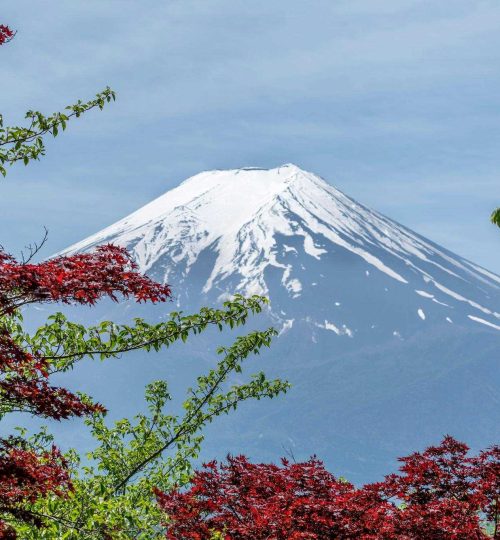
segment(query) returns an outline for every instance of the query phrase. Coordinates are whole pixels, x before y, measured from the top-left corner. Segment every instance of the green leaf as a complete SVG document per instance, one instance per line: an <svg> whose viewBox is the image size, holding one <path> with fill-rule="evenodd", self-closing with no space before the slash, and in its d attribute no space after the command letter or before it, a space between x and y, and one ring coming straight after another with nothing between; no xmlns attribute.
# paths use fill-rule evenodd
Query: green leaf
<svg viewBox="0 0 500 540"><path fill-rule="evenodd" d="M500 208L498 208L494 210L491 215L491 222L499 227L500 227Z"/></svg>

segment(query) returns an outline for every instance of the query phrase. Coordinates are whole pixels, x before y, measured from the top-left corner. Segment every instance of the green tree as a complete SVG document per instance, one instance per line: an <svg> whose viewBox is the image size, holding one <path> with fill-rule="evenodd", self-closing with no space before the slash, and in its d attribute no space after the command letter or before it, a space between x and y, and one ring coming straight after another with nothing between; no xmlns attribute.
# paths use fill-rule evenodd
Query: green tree
<svg viewBox="0 0 500 540"><path fill-rule="evenodd" d="M287 391L289 384L280 380L268 380L262 371L245 382L228 388L227 383L232 374L241 373L243 363L247 357L269 346L275 331L271 328L238 337L232 346L218 348L219 359L214 368L197 378L196 385L188 390L183 406L183 414L173 415L167 412L166 407L172 399L166 381L156 381L147 386L145 395L149 413L139 414L132 419L123 419L110 426L106 425L103 413L97 413L86 421L97 444L84 463L77 450L71 450L66 456L71 467L74 490L65 497L50 495L24 507L30 515L43 521L43 528L35 527L23 521L13 522L21 538L32 539L162 539L161 515L152 488L168 491L174 487L186 485L191 477L193 460L198 457L203 439L203 428L217 417L237 408L238 404L249 399L271 398ZM168 322L151 325L139 318L132 326L118 325L108 322L90 328L70 322L60 313L55 315L31 337L18 324L15 329L17 340L27 348L40 350L53 361L52 372L68 370L85 357L110 358L134 349L159 350L215 325L221 330L243 325L249 315L260 313L267 300L260 297L244 298L237 295L234 300L224 303L223 309L204 308L197 314L189 316L174 312ZM51 445L53 439L44 432L32 439L34 444Z"/></svg>

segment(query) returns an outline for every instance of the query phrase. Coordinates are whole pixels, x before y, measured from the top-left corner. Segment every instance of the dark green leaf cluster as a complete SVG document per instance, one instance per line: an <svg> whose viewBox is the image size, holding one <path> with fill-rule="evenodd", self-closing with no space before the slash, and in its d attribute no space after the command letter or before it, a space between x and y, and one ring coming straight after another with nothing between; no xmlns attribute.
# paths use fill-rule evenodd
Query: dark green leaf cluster
<svg viewBox="0 0 500 540"><path fill-rule="evenodd" d="M107 86L104 91L97 94L95 98L87 102L78 101L74 104L66 107L64 112L57 112L47 116L38 111L28 111L25 116L29 126L4 126L3 116L0 114L0 172L5 178L6 174L5 165L11 165L21 160L26 166L31 160L38 160L41 155L45 155L44 137L48 135L57 136L61 130L66 130L67 122L73 117L79 117L86 112L94 108L104 109L105 104L115 100L115 92Z"/></svg>
<svg viewBox="0 0 500 540"><path fill-rule="evenodd" d="M499 227L500 227L500 208L498 208L494 210L491 215L491 222Z"/></svg>

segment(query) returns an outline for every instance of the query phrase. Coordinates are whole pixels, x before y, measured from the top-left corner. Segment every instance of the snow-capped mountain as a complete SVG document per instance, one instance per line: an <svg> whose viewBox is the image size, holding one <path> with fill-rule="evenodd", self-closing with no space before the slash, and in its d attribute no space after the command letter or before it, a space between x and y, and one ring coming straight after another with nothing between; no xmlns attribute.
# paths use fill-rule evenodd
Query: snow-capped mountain
<svg viewBox="0 0 500 540"><path fill-rule="evenodd" d="M333 468L357 481L377 477L396 456L436 441L447 432L478 446L494 443L499 436L500 277L454 254L346 196L324 180L291 164L269 170L253 168L201 173L100 232L68 248L64 253L87 251L100 244L113 243L128 247L142 270L172 286L179 308L187 311L222 300L233 293L269 295L272 303L268 317L281 334L262 362L269 373L287 378L295 385L285 398L266 403L249 404L234 416L213 425L211 449L246 453L257 459L276 459L287 446L300 459L316 452ZM130 392L131 383L157 376L151 363L146 376L141 370L123 382L122 392ZM216 343L203 342L212 351ZM95 395L91 384L86 390Z"/></svg>
<svg viewBox="0 0 500 540"><path fill-rule="evenodd" d="M324 293L325 284L332 289L330 272L350 261L348 272L364 273L368 300L374 287L385 289L390 286L401 294L412 294L419 305L413 314L424 322L428 310L452 324L456 313L463 323L464 316L477 324L500 330L499 277L451 253L376 212L363 206L330 185L324 180L293 165L286 165L272 170L250 169L205 172L195 176L128 216L98 233L70 247L66 252L85 251L103 243L114 243L130 249L141 270L179 287L178 295L182 294L181 282L189 282L193 268L203 260L202 254L211 252L213 256L210 266L201 270L208 275L201 288L202 294L211 292L276 295L276 289L270 290L270 271L278 276L281 286L300 305L305 289L316 287ZM332 317L340 310L334 293L329 299ZM347 283L336 281L337 296L345 296ZM340 333L334 323L325 321L324 327Z"/></svg>

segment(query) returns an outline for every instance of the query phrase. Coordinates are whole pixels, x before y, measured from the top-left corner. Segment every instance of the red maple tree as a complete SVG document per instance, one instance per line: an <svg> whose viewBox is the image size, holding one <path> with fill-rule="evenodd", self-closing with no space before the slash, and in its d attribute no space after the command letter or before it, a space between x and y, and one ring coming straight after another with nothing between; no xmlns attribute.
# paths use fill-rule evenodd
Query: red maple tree
<svg viewBox="0 0 500 540"><path fill-rule="evenodd" d="M20 308L29 304L50 302L55 303L94 305L100 298L107 297L115 301L122 297L151 302L165 301L171 294L168 286L159 284L140 274L126 250L112 245L98 247L94 253L57 257L39 264L32 264L28 261L19 262L0 247L0 417L15 411L29 412L38 416L59 420L75 416L81 416L104 410L102 405L85 400L65 388L52 386L49 379L51 360L39 352L25 350L16 340L8 321L16 316ZM25 505L48 493L63 495L72 488L66 462L56 447L36 449L21 437L0 438L0 513L38 524L40 519L26 510ZM6 25L0 24L0 47L15 37L15 32ZM15 530L0 519L0 539L16 539Z"/></svg>
<svg viewBox="0 0 500 540"><path fill-rule="evenodd" d="M122 297L130 297L138 301L158 302L167 300L171 293L169 287L155 282L138 272L136 266L125 249L110 245L98 247L93 253L59 257L37 264L19 262L4 252L0 250L0 412L25 411L44 417L58 420L75 416L81 416L104 410L102 405L87 401L67 389L51 385L49 379L50 360L35 351L29 352L20 346L10 332L7 322L23 306L35 303L58 303L92 305L105 296L115 301ZM64 460L56 448L37 453L25 445L24 441L12 438L0 440L0 511L13 515L20 520L28 517L23 508L23 502L32 502L38 497L50 491L60 494L67 492L71 485ZM15 538L15 532L4 523L0 522L0 538Z"/></svg>
<svg viewBox="0 0 500 540"><path fill-rule="evenodd" d="M108 297L115 301L120 297L133 297L137 302L146 301L155 302L164 301L170 297L170 287L155 282L138 272L136 266L125 249L110 245L98 247L93 253L59 257L37 264L25 264L17 262L14 258L0 251L0 317L13 315L20 307L35 303L59 302L70 304L93 305L102 297ZM48 381L48 360L40 354L27 352L16 343L6 327L0 327L0 404L10 410L25 410L57 420L71 416L79 416L103 409L101 405L84 402L77 396L65 389L51 386Z"/></svg>
<svg viewBox="0 0 500 540"><path fill-rule="evenodd" d="M282 459L282 465L250 463L244 456L228 457L227 462L219 465L215 461L207 464L196 473L187 491L174 490L169 493L157 492L157 499L166 517L167 539L208 540L218 531L225 540L292 540L305 539L366 540L383 539L462 540L499 538L500 448L495 447L469 458L467 446L448 436L439 445L401 459L400 473L387 476L384 481L359 488L330 474L319 460L312 459L304 463L292 463ZM482 519L489 521L492 530L487 534L482 525Z"/></svg>

